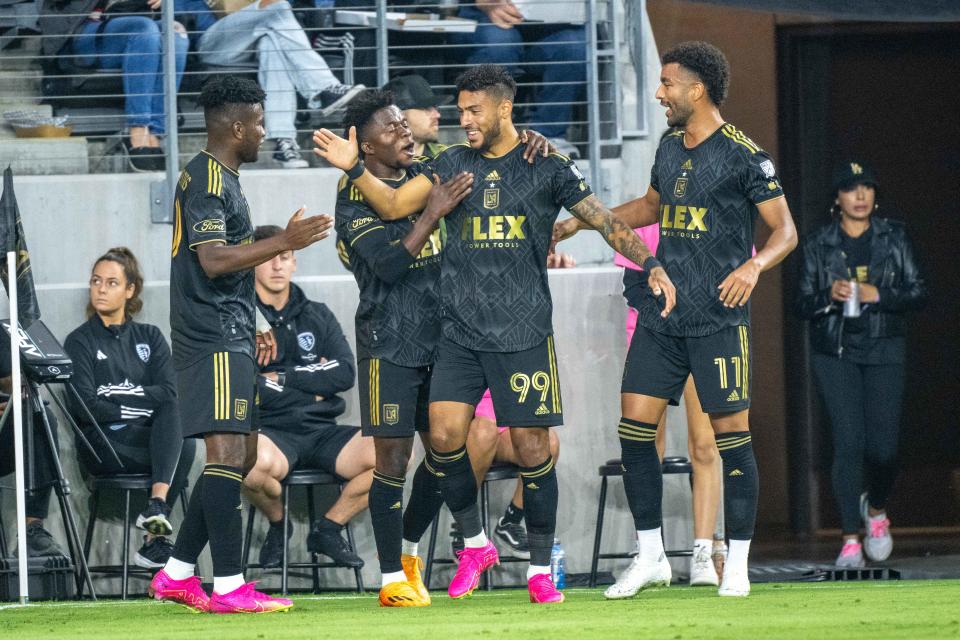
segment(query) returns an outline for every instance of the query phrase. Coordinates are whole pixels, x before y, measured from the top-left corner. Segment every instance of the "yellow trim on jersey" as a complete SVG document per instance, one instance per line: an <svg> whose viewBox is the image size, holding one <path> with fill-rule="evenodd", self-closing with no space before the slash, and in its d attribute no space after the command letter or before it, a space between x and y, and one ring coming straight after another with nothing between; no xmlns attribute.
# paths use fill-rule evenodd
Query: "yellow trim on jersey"
<svg viewBox="0 0 960 640"><path fill-rule="evenodd" d="M754 206L758 206L767 202L768 202L781 198L785 198L785 194L781 193L765 200L762 200L754 203Z"/></svg>
<svg viewBox="0 0 960 640"><path fill-rule="evenodd" d="M560 388L559 387L559 379L554 344L552 335L547 337L548 356L550 372L552 401L553 407L553 413L558 414L562 412Z"/></svg>
<svg viewBox="0 0 960 640"><path fill-rule="evenodd" d="M221 238L216 238L218 239L214 239L199 241L188 245L189 250L194 250L194 248L202 244L213 243L219 243L226 244L225 240Z"/></svg>
<svg viewBox="0 0 960 640"><path fill-rule="evenodd" d="M227 171L236 176L240 175L238 171L234 170L222 162L215 156L205 149L204 148L201 152L214 160L220 166L227 169Z"/></svg>
<svg viewBox="0 0 960 640"><path fill-rule="evenodd" d="M182 237L182 212L179 197L175 197L175 202L174 211L175 215L173 236L172 245L172 257L176 257L178 255L179 247Z"/></svg>
<svg viewBox="0 0 960 640"><path fill-rule="evenodd" d="M549 157L555 156L559 158L564 162L569 162L570 158L558 152L549 152Z"/></svg>
<svg viewBox="0 0 960 640"><path fill-rule="evenodd" d="M343 190L347 183L349 179L345 174L340 177L338 181L337 190L339 191Z"/></svg>
<svg viewBox="0 0 960 640"><path fill-rule="evenodd" d="M385 226L379 225L381 226L376 226L366 230L361 233L355 237L350 241L350 246L352 246L362 237L368 233L375 230L385 230Z"/></svg>
<svg viewBox="0 0 960 640"><path fill-rule="evenodd" d="M208 169L207 192L218 197L222 197L222 188L223 184L221 166L212 156L208 158Z"/></svg>
<svg viewBox="0 0 960 640"><path fill-rule="evenodd" d="M336 244L337 249L339 258L345 267L349 268L350 264L350 256L346 248L345 244L342 240L338 240Z"/></svg>
<svg viewBox="0 0 960 640"><path fill-rule="evenodd" d="M731 124L726 123L720 127L723 134L738 144L742 145L752 153L756 153L761 149L753 141Z"/></svg>
<svg viewBox="0 0 960 640"><path fill-rule="evenodd" d="M369 388L370 418L370 422L372 426L380 426L379 403L379 380L380 360L377 358L371 358L368 364Z"/></svg>

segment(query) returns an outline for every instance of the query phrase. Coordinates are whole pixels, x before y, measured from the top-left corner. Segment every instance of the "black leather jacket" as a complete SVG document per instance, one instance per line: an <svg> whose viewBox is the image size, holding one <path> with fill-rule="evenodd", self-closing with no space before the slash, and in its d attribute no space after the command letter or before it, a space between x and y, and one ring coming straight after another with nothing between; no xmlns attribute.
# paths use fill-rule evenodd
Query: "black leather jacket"
<svg viewBox="0 0 960 640"><path fill-rule="evenodd" d="M902 222L875 217L871 220L873 234L870 245L869 283L879 288L880 302L867 312L869 333L870 338L902 336L905 332L904 312L922 307L927 297L926 286L919 269L914 249ZM795 309L800 316L811 321L811 345L816 351L842 357L843 326L842 303L831 300L831 287L834 280L848 278L845 257L841 249L841 233L839 223L833 222L818 229L805 238L802 251L803 263Z"/></svg>

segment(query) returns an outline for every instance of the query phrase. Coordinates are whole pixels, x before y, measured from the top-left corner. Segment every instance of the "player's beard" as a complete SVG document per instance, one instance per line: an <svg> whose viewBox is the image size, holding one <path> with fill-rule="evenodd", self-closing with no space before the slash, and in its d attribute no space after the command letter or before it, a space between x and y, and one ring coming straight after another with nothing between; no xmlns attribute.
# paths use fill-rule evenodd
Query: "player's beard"
<svg viewBox="0 0 960 640"><path fill-rule="evenodd" d="M482 144L478 151L487 152L492 147L499 138L501 134L501 128L499 120L495 120L487 130L480 129L482 137Z"/></svg>
<svg viewBox="0 0 960 640"><path fill-rule="evenodd" d="M674 103L670 106L672 113L667 119L668 126L681 128L685 127L692 113L692 109L687 105L683 105Z"/></svg>

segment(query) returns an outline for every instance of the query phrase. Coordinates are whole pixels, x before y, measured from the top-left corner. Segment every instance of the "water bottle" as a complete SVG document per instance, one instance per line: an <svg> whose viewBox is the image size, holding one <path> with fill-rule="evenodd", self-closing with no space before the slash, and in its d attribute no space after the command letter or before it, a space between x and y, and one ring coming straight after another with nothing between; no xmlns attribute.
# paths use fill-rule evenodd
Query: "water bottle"
<svg viewBox="0 0 960 640"><path fill-rule="evenodd" d="M859 298L859 282L856 280L850 280L851 296L844 302L843 311L843 316L846 318L859 318L861 314L861 304Z"/></svg>
<svg viewBox="0 0 960 640"><path fill-rule="evenodd" d="M565 554L561 546L559 538L555 538L552 546L550 563L551 569L551 577L554 584L557 589L563 589L565 586Z"/></svg>

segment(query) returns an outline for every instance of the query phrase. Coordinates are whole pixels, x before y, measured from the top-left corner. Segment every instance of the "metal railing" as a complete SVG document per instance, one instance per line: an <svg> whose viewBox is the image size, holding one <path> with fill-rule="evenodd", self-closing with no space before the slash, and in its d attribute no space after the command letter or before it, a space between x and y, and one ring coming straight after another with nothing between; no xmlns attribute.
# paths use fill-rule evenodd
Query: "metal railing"
<svg viewBox="0 0 960 640"><path fill-rule="evenodd" d="M107 56L92 57L75 44L78 35L55 52L44 52L43 42L64 39L64 33L19 33L19 45L0 52L0 103L35 102L52 116L65 116L73 134L88 137L87 172L117 172L129 169L124 151L131 98L155 99L162 91L163 113L142 114L156 119L162 115L166 133L162 138L167 175L151 189L152 220L167 223L171 207L166 206L181 167L204 145L202 111L195 105L203 81L216 74L241 73L260 78L284 78L284 89L268 89L268 135L271 121L283 120L295 137L309 146L310 132L319 126L339 128L340 113L321 116L306 93L303 76L316 76L327 65L339 82L383 85L389 78L415 72L428 78L436 93L452 95L454 79L461 71L482 60L518 62L509 66L516 72L519 90L514 112L520 125L564 138L580 154L590 159L591 182L600 191L602 175L598 161L605 153L616 157L621 143L621 99L617 60L622 35L614 5L617 0L558 0L538 3L552 9L537 21L525 21L513 30L519 37L503 38L511 30L480 24L496 42L476 44L487 32L455 33L448 24L450 17L479 17L477 5L454 0L388 2L387 0L294 0L275 8L276 20L259 22L252 33L250 22L228 15L204 32L203 20L209 21L208 7L186 4L189 0L165 0L159 15L147 11L113 15L153 20L156 31L145 36L142 28L114 29L105 34L101 25L91 37L103 48L104 38L159 38L162 40L161 69L132 71L123 63L145 58L141 48L112 51ZM460 139L455 104L441 108L442 140ZM43 14L89 23L89 14L59 12L51 0L36 15L42 28ZM423 32L400 24L393 12L426 13ZM187 36L190 43L180 84L177 77L177 39ZM128 90L134 80L160 76L162 80L156 91ZM222 48L210 48L210 29L217 29ZM301 156L318 166L320 162L307 148ZM257 165L266 168L274 165L266 152ZM274 38L274 47L264 45L262 38ZM551 92L566 98L550 100ZM0 47L12 40L0 38Z"/></svg>

